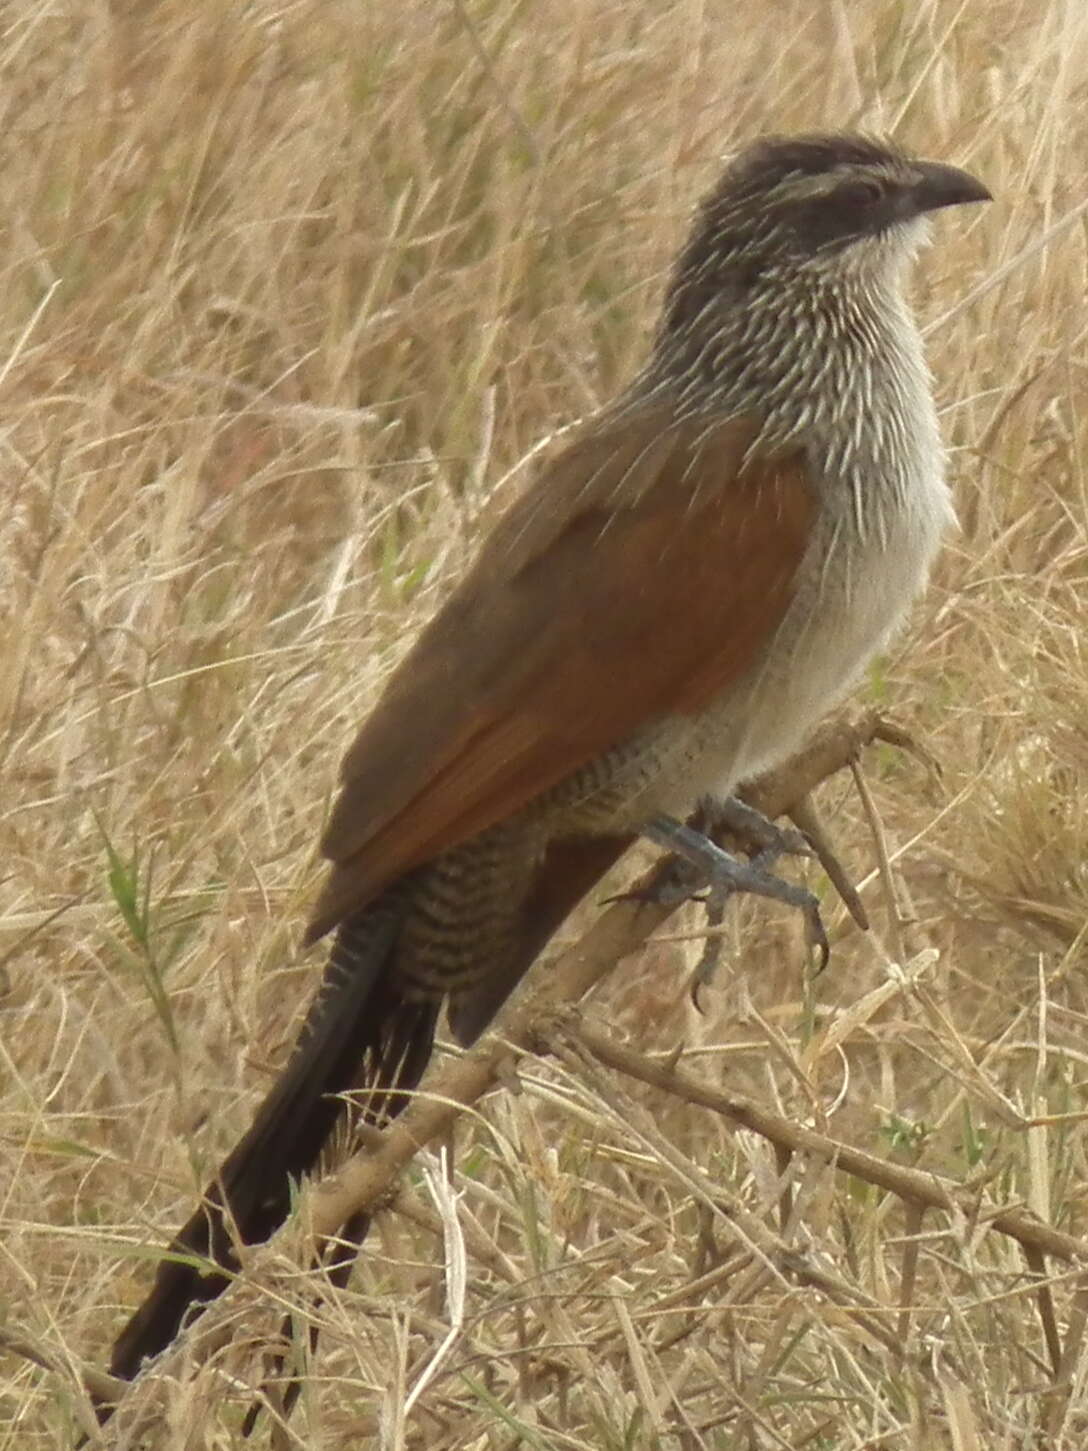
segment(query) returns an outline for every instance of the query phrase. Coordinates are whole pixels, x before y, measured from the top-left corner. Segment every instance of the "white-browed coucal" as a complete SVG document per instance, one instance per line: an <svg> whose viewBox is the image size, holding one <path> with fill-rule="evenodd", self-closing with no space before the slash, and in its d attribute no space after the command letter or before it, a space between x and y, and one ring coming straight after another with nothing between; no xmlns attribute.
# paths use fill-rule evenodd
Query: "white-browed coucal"
<svg viewBox="0 0 1088 1451"><path fill-rule="evenodd" d="M791 754L894 630L923 586L951 511L935 409L918 331L903 293L904 273L936 209L989 197L973 176L862 136L832 134L762 139L739 153L702 205L672 273L649 360L619 398L582 424L485 536L473 565L395 671L348 753L323 848L332 865L307 937L333 936L328 964L292 1058L171 1248L212 1261L207 1271L163 1260L151 1293L117 1340L111 1369L126 1378L174 1338L188 1310L220 1292L236 1262L231 1242L265 1239L288 1213L291 1181L313 1168L355 1091L375 1090L387 1118L421 1079L444 1004L454 1036L467 1044L485 1027L560 923L636 835L731 789Z"/></svg>

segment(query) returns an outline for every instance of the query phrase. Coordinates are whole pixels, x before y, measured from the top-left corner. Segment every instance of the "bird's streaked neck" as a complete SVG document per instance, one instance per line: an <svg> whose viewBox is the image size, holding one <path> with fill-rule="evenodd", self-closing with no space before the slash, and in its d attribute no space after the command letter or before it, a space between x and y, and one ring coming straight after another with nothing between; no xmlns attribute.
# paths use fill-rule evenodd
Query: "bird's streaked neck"
<svg viewBox="0 0 1088 1451"><path fill-rule="evenodd" d="M903 272L917 239L911 235L891 244L876 239L820 265L768 267L754 279L749 269L742 288L727 269L717 275L718 287L684 299L681 278L672 291L649 361L628 392L630 402L668 395L685 415L754 413L764 419L762 438L777 445L837 427L872 408L878 382L894 383L899 374L912 393L925 382L920 336L903 294Z"/></svg>

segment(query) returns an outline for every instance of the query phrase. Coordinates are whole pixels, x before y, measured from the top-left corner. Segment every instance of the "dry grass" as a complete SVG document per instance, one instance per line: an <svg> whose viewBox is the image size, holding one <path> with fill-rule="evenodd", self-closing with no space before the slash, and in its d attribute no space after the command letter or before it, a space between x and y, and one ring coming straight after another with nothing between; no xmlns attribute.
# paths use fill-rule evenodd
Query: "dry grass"
<svg viewBox="0 0 1088 1451"><path fill-rule="evenodd" d="M910 636L868 683L868 697L909 723L944 764L939 788L911 761L879 749L864 764L891 853L902 921L867 877L872 935L839 926L832 967L808 984L793 925L769 910L739 918L705 1017L689 1008L685 982L698 944L664 942L615 974L589 1012L647 1052L687 1043L686 1070L879 1155L970 1183L983 1204L1020 1202L1073 1234L1084 1229L1088 723L1083 611L1088 555L1084 178L1088 11L1060 0L786 0L751 8L704 0L317 0L229 7L212 0L57 7L30 0L6 13L0 64L4 193L0 346L3 413L0 923L4 1184L0 1284L9 1330L95 1361L147 1281L150 1252L174 1226L281 1058L315 968L293 946L319 871L312 850L342 748L395 653L462 561L490 489L538 438L607 397L639 359L664 264L721 152L757 130L861 123L978 170L999 199L987 210L945 219L919 277L963 522ZM354 1447L379 1427L385 1446L581 1448L1079 1448L1088 1432L1088 1365L1069 1266L1046 1263L1063 1363L1056 1378L1023 1253L969 1213L925 1214L815 1158L794 1158L786 1224L778 1164L764 1140L693 1104L569 1054L523 1065L522 1093L491 1096L457 1147L468 1278L464 1329L406 1415L406 1399L449 1328L436 1215L420 1182L382 1228L351 1288L320 1307L329 1329L285 1446ZM65 1380L6 1356L0 1393L0 1448L68 1446L76 1401ZM242 1396L214 1365L172 1392L158 1445L236 1445ZM844 778L823 791L823 809L858 876L877 858L856 794ZM843 1286L836 1296L759 1248L745 1224L776 1234ZM894 957L939 954L910 990L875 996ZM899 1315L903 1272L914 1278L909 1321Z"/></svg>

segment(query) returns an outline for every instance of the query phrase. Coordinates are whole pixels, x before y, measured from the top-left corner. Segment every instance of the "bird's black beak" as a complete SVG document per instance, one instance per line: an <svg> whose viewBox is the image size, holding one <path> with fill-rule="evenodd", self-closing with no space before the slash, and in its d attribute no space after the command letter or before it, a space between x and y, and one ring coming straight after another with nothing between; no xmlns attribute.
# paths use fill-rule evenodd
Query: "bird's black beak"
<svg viewBox="0 0 1088 1451"><path fill-rule="evenodd" d="M915 165L921 179L911 190L911 196L916 212L920 213L960 204L992 200L992 196L987 187L970 173L952 166L935 162L922 162Z"/></svg>

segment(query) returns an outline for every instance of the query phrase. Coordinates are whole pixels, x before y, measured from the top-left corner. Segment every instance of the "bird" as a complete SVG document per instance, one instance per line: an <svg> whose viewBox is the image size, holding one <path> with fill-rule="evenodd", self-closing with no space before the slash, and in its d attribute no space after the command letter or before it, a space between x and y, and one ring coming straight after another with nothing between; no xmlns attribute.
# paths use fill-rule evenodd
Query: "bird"
<svg viewBox="0 0 1088 1451"><path fill-rule="evenodd" d="M953 515L932 386L905 283L937 210L992 199L975 175L866 134L761 135L737 150L701 203L669 275L645 362L617 397L567 433L483 536L473 561L396 667L346 755L321 847L330 864L305 940L332 939L325 968L289 1061L158 1267L152 1289L115 1340L111 1373L130 1380L225 1288L238 1264L236 1245L264 1241L289 1214L294 1182L316 1169L351 1118L383 1125L402 1109L428 1066L441 1011L454 1038L468 1046L487 1026L567 916L639 835L691 852L681 818L791 756L899 627L924 586ZM367 1229L362 1221L343 1230L357 1244Z"/></svg>

